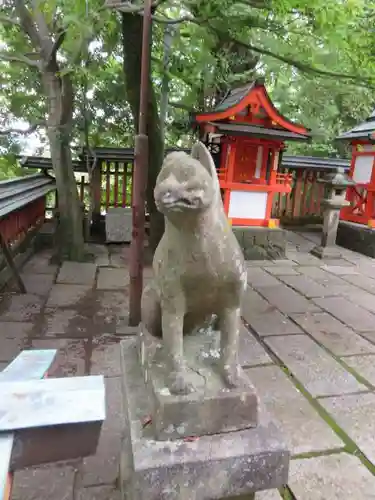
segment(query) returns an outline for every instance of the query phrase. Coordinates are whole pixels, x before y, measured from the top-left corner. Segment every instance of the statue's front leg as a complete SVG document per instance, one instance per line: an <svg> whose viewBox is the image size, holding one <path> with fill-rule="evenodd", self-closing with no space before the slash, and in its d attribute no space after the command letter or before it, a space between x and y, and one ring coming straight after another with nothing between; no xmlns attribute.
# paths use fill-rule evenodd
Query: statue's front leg
<svg viewBox="0 0 375 500"><path fill-rule="evenodd" d="M248 381L238 361L239 338L241 317L240 316L240 308L233 308L222 310L218 316L218 324L221 334L221 346L220 369L221 375L225 383L229 387L235 387L248 385Z"/></svg>
<svg viewBox="0 0 375 500"><path fill-rule="evenodd" d="M187 369L184 357L183 348L183 328L184 314L181 308L176 309L169 307L162 307L162 331L163 343L167 359L167 365L168 375L167 373L168 386L171 392L175 394L186 394L194 390L192 386L187 379Z"/></svg>

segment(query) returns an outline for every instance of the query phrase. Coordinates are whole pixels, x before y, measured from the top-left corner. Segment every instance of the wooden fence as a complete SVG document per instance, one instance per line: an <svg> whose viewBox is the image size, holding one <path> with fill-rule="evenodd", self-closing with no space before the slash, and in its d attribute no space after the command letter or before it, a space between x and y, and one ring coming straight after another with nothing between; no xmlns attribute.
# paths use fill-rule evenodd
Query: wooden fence
<svg viewBox="0 0 375 500"><path fill-rule="evenodd" d="M338 168L349 169L349 160L343 159L296 156L290 156L284 155L279 169L280 173L292 175L292 189L290 193L280 194L275 198L273 206L273 216L280 219L283 224L297 224L321 222L323 214L322 202L324 195L324 185L319 181L325 174Z"/></svg>
<svg viewBox="0 0 375 500"><path fill-rule="evenodd" d="M95 211L102 214L107 212L110 207L131 207L132 203L132 187L133 165L132 161L125 162L119 161L103 161L96 167L98 170L93 172L92 181L92 187L94 198L94 203ZM78 177L77 182L80 198L87 208L90 197L90 188L88 174L86 173L75 174Z"/></svg>
<svg viewBox="0 0 375 500"><path fill-rule="evenodd" d="M340 167L349 169L349 160L342 159L283 155L279 169L279 174L289 174L292 178L292 191L288 194L281 194L275 197L273 208L273 216L280 219L285 224L298 224L306 222L319 222L322 217L322 201L325 187L317 181L326 173ZM93 217L105 214L110 207L132 207L132 184L134 153L132 149L120 148L97 148L96 153L98 164L93 172L91 190L93 194ZM81 201L88 207L90 198L89 178L86 170L85 155L82 155L81 159L74 162L77 183ZM52 169L50 158L29 157L21 162L25 167L33 168ZM92 156L89 161L93 161Z"/></svg>
<svg viewBox="0 0 375 500"><path fill-rule="evenodd" d="M280 193L274 201L273 210L273 216L280 219L284 223L301 223L305 221L319 221L322 217L322 208L321 204L324 193L324 184L318 183L318 179L324 175L325 171L320 170L304 170L300 169L296 170L284 169L286 173L292 174L292 191L289 193Z"/></svg>

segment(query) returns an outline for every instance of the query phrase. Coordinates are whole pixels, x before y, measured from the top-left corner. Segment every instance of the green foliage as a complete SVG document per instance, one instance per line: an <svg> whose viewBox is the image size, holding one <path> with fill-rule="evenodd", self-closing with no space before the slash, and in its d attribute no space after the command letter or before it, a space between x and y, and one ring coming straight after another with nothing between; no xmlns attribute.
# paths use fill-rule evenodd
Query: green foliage
<svg viewBox="0 0 375 500"><path fill-rule="evenodd" d="M229 0L163 0L154 14L152 57L152 78L159 100L163 81L167 77L169 90L165 135L167 145L188 146L193 137L189 122L189 110L210 108L229 87L247 82L262 75L278 109L288 117L312 129L315 137L311 145L290 145L288 152L325 156L344 155L347 151L333 141L336 136L367 117L372 109L372 93L375 87L374 29L375 1L369 0ZM102 0L40 0L39 5L55 38L62 29L67 33L58 54L63 73L71 72L76 90L72 145L79 146L85 145L86 123L91 146L132 146L134 131L131 111L125 94L119 16L104 8ZM20 62L10 61L0 57L0 130L13 127L15 121L21 119L31 124L45 120L47 110L42 86L36 69ZM0 42L7 53L35 58L30 42L16 24L9 22L0 26ZM173 30L171 54L168 63L164 61L164 33L167 22ZM13 133L7 143L0 143L3 151L13 151L14 144L20 149L26 138ZM6 0L0 9L0 16L13 19L15 1ZM45 142L45 132L39 129L39 139ZM32 0L24 0L31 9Z"/></svg>

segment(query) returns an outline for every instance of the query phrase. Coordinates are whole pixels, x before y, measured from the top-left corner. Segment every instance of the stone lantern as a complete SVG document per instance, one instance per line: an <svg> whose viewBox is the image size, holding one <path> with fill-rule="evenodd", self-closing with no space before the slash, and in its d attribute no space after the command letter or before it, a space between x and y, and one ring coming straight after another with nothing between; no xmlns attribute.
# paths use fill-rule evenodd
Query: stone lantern
<svg viewBox="0 0 375 500"><path fill-rule="evenodd" d="M336 238L340 215L340 210L344 207L348 206L350 202L346 201L346 188L352 186L356 183L346 175L344 168L338 168L336 171L328 174L317 181L325 184L324 198L322 204L324 208L324 213L323 230L321 244L315 247L311 250L312 254L320 258L335 259L341 257L341 253L336 244Z"/></svg>

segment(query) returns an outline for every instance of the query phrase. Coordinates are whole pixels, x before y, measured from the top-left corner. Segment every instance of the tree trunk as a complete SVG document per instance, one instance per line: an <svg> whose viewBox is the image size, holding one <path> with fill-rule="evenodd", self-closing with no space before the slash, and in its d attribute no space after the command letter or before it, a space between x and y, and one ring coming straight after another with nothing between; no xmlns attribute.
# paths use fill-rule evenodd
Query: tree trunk
<svg viewBox="0 0 375 500"><path fill-rule="evenodd" d="M57 76L58 72L57 64L55 69L43 73L43 82L47 98L48 110L48 134L52 163L56 181L58 195L59 227L58 231L59 251L61 257L70 260L80 261L84 259L83 214L82 206L79 197L73 169L70 143L72 127L73 105L73 91L72 84L69 74L63 77Z"/></svg>
<svg viewBox="0 0 375 500"><path fill-rule="evenodd" d="M147 205L150 216L150 233L149 242L150 248L154 251L162 236L164 231L164 218L156 209L153 193L157 176L160 170L163 160L163 139L155 91L150 77L149 86L149 101L147 123L148 123L149 151L149 164L147 186ZM140 93L141 60L142 46L142 17L130 14L122 14L122 27L123 43L124 65L125 83L128 101L131 107L134 120L135 129L138 129Z"/></svg>

